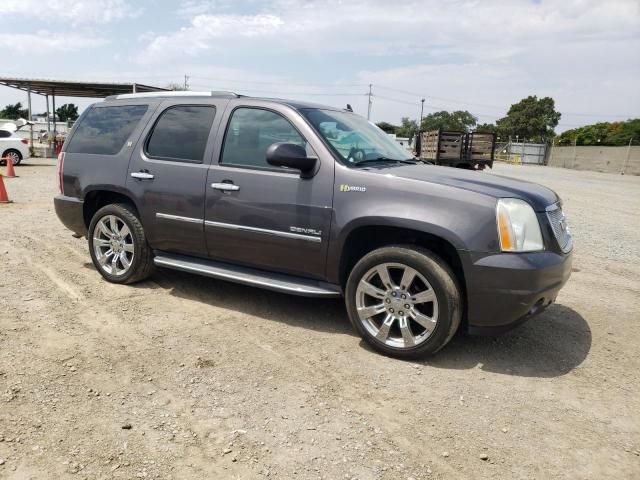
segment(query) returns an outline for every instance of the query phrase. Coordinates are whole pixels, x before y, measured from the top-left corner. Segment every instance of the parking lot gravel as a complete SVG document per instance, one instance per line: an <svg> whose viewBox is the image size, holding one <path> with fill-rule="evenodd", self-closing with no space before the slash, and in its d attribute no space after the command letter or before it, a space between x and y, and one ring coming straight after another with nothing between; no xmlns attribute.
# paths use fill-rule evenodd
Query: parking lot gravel
<svg viewBox="0 0 640 480"><path fill-rule="evenodd" d="M541 183L555 189L562 197L575 242L574 273L554 305L526 324L498 338L458 336L437 356L418 362L398 361L372 352L351 330L342 302L294 297L171 271L158 270L150 280L129 287L106 283L92 266L85 239L76 239L56 220L52 200L56 190L55 161L35 159L16 169L20 178L3 180L14 203L0 205L0 479L86 478L231 479L573 479L640 479L640 178L545 167L498 166L477 176L498 174Z"/></svg>

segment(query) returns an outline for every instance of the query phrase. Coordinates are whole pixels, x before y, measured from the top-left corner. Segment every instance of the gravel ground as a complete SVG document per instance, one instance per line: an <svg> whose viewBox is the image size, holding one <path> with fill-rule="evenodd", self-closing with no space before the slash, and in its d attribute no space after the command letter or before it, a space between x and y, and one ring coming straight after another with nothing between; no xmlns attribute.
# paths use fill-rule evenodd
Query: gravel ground
<svg viewBox="0 0 640 480"><path fill-rule="evenodd" d="M422 362L403 362L374 354L352 332L341 302L298 298L170 271L159 271L148 281L130 287L105 283L91 265L85 240L74 240L55 217L51 199L55 192L55 163L39 159L17 169L20 178L4 180L14 203L0 207L0 478L19 479L82 478L243 479L255 478L346 479L640 479L640 326L640 178L539 167L497 166L492 173L532 180L549 186L561 194L575 238L574 274L554 305L536 319L497 339L460 336L435 357Z"/></svg>

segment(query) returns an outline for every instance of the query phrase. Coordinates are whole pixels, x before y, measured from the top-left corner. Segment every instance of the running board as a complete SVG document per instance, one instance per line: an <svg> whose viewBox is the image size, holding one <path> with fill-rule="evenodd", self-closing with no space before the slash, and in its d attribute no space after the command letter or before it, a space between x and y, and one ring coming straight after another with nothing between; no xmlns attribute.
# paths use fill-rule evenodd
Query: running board
<svg viewBox="0 0 640 480"><path fill-rule="evenodd" d="M337 298L342 296L341 290L337 285L283 274L275 273L198 258L161 252L156 254L154 261L155 265L162 267L194 273L215 278L285 293L311 297L330 297Z"/></svg>

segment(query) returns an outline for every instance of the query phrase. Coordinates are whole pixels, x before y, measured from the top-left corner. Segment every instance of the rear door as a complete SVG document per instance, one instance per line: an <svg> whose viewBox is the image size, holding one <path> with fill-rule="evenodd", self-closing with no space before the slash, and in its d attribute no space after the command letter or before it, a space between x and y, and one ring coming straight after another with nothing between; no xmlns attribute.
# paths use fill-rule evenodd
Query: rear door
<svg viewBox="0 0 640 480"><path fill-rule="evenodd" d="M135 198L148 240L153 249L193 255L206 256L203 223L206 175L213 152L214 139L228 99L174 99L163 101L141 136L131 158L127 180L127 188Z"/></svg>
<svg viewBox="0 0 640 480"><path fill-rule="evenodd" d="M327 248L332 211L334 168L333 158L301 116L288 106L242 98L230 102L224 117L225 132L220 151L210 168L206 188L205 232L209 254L213 259L318 279L324 278ZM317 156L320 166L314 177L303 180L298 171L270 166L266 162L266 149L275 142L296 143L305 146L308 156Z"/></svg>
<svg viewBox="0 0 640 480"><path fill-rule="evenodd" d="M135 99L125 102L104 101L93 105L83 113L62 148L65 152L63 178L63 191L65 195L79 198L83 198L93 190L113 190L126 194L126 178L134 144L154 113L157 103L152 101Z"/></svg>

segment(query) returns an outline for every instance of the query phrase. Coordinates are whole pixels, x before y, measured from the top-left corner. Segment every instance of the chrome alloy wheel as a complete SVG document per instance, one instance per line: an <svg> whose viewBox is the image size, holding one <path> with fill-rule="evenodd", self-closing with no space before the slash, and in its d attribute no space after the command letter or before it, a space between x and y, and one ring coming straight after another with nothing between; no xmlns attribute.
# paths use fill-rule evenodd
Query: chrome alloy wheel
<svg viewBox="0 0 640 480"><path fill-rule="evenodd" d="M14 151L10 151L3 156L11 160L14 166L19 164L20 160L21 160L20 155L16 152Z"/></svg>
<svg viewBox="0 0 640 480"><path fill-rule="evenodd" d="M95 256L101 268L110 275L119 276L126 274L129 270L132 264L134 255L134 243L133 236L129 228L122 219L114 215L108 215L101 218L97 223L93 233L93 248Z"/></svg>
<svg viewBox="0 0 640 480"><path fill-rule="evenodd" d="M397 348L410 348L420 344L428 339L435 329L438 318L438 303L434 290L424 276L409 266L399 263L383 263L372 268L361 278L356 291L356 306L359 318L366 330L379 341L389 346Z"/></svg>

